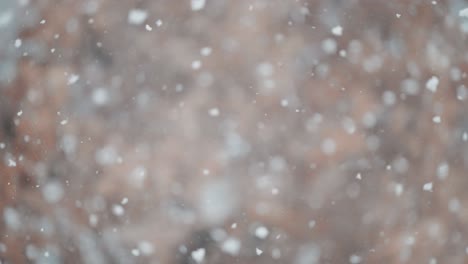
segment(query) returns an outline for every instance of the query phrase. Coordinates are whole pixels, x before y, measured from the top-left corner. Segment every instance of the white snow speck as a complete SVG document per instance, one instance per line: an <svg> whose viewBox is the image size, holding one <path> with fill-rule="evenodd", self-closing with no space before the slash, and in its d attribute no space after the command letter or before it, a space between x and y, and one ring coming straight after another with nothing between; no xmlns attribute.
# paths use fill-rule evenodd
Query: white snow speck
<svg viewBox="0 0 468 264"><path fill-rule="evenodd" d="M327 155L331 155L335 153L336 149L336 144L334 140L330 138L326 138L322 143L321 145L321 149L323 153Z"/></svg>
<svg viewBox="0 0 468 264"><path fill-rule="evenodd" d="M113 146L109 145L96 151L95 155L95 159L98 164L103 165L108 165L116 163L118 159L118 154L116 150L115 150Z"/></svg>
<svg viewBox="0 0 468 264"><path fill-rule="evenodd" d="M374 113L370 112L366 112L362 118L362 122L367 128L371 128L375 126L377 122L377 118Z"/></svg>
<svg viewBox="0 0 468 264"><path fill-rule="evenodd" d="M416 95L419 93L420 87L419 83L417 80L413 79L404 79L401 84L401 88L403 91L405 93L409 95Z"/></svg>
<svg viewBox="0 0 468 264"><path fill-rule="evenodd" d="M426 191L432 192L433 190L433 183L431 182L429 182L423 185L423 190Z"/></svg>
<svg viewBox="0 0 468 264"><path fill-rule="evenodd" d="M17 165L16 161L14 159L10 158L8 158L7 161L7 166L10 167L16 167Z"/></svg>
<svg viewBox="0 0 468 264"><path fill-rule="evenodd" d="M99 106L107 104L109 100L109 95L108 91L104 88L98 88L92 91L92 102Z"/></svg>
<svg viewBox="0 0 468 264"><path fill-rule="evenodd" d="M202 65L201 61L197 60L196 60L192 62L191 65L192 69L196 70L200 69Z"/></svg>
<svg viewBox="0 0 468 264"><path fill-rule="evenodd" d="M274 69L272 64L267 62L263 62L258 65L256 69L257 74L262 77L269 77L273 75L274 71Z"/></svg>
<svg viewBox="0 0 468 264"><path fill-rule="evenodd" d="M114 204L112 207L112 213L116 216L122 216L125 212L125 210L122 206L118 204Z"/></svg>
<svg viewBox="0 0 468 264"><path fill-rule="evenodd" d="M466 8L459 11L459 16L462 17L468 18L468 8Z"/></svg>
<svg viewBox="0 0 468 264"><path fill-rule="evenodd" d="M468 132L463 132L462 136L462 140L465 142L468 141Z"/></svg>
<svg viewBox="0 0 468 264"><path fill-rule="evenodd" d="M356 130L356 126L354 122L351 118L347 117L343 119L342 124L343 127L345 131L349 134L354 134Z"/></svg>
<svg viewBox="0 0 468 264"><path fill-rule="evenodd" d="M152 31L152 27L148 24L147 25L146 23L145 28L147 31Z"/></svg>
<svg viewBox="0 0 468 264"><path fill-rule="evenodd" d="M151 255L154 251L154 245L151 243L147 241L142 241L138 243L138 248L141 253L146 256Z"/></svg>
<svg viewBox="0 0 468 264"><path fill-rule="evenodd" d="M161 19L158 19L155 23L157 27L158 27L162 26L163 23Z"/></svg>
<svg viewBox="0 0 468 264"><path fill-rule="evenodd" d="M66 119L63 120L59 123L62 125L66 125L68 122L68 120Z"/></svg>
<svg viewBox="0 0 468 264"><path fill-rule="evenodd" d="M0 14L0 28L7 26L9 24L10 24L14 17L13 11L10 9L6 10L5 10L1 13Z"/></svg>
<svg viewBox="0 0 468 264"><path fill-rule="evenodd" d="M431 91L434 92L436 92L439 84L439 78L435 76L432 76L426 83L426 88Z"/></svg>
<svg viewBox="0 0 468 264"><path fill-rule="evenodd" d="M233 256L239 255L238 254L240 250L241 244L241 243L238 239L232 238L230 238L223 242L221 249L224 252Z"/></svg>
<svg viewBox="0 0 468 264"><path fill-rule="evenodd" d="M133 256L139 256L140 255L140 251L137 249L132 249L131 252Z"/></svg>
<svg viewBox="0 0 468 264"><path fill-rule="evenodd" d="M287 165L287 164L284 158L280 156L275 156L271 158L269 162L269 167L270 167L272 171L276 172L280 172L286 169Z"/></svg>
<svg viewBox="0 0 468 264"><path fill-rule="evenodd" d="M219 223L225 220L233 211L237 206L237 193L233 189L232 185L225 181L211 181L202 187L197 205L199 207L200 217L205 221L211 223Z"/></svg>
<svg viewBox="0 0 468 264"><path fill-rule="evenodd" d="M8 207L7 207L3 209L3 219L5 224L8 229L17 230L18 230L21 228L22 224L22 220L20 215L15 209Z"/></svg>
<svg viewBox="0 0 468 264"><path fill-rule="evenodd" d="M343 28L342 27L338 25L338 26L333 27L331 31L333 35L338 36L342 36L343 30Z"/></svg>
<svg viewBox="0 0 468 264"><path fill-rule="evenodd" d="M339 55L344 58L345 57L347 56L347 51L343 49L339 51Z"/></svg>
<svg viewBox="0 0 468 264"><path fill-rule="evenodd" d="M193 11L197 11L201 10L205 7L206 1L207 0L191 0L191 8Z"/></svg>
<svg viewBox="0 0 468 264"><path fill-rule="evenodd" d="M256 255L259 256L264 252L260 249L258 248L257 248L256 249Z"/></svg>
<svg viewBox="0 0 468 264"><path fill-rule="evenodd" d="M448 176L449 172L449 166L447 162L443 162L439 164L437 168L437 176L440 180L444 180Z"/></svg>
<svg viewBox="0 0 468 264"><path fill-rule="evenodd" d="M211 238L215 241L219 241L218 242L222 241L226 239L227 234L225 230L221 228L215 228L211 230L210 233Z"/></svg>
<svg viewBox="0 0 468 264"><path fill-rule="evenodd" d="M362 177L361 173L357 173L356 178L356 179L361 180L362 178Z"/></svg>
<svg viewBox="0 0 468 264"><path fill-rule="evenodd" d="M282 99L280 103L282 107L287 107L289 103L287 99Z"/></svg>
<svg viewBox="0 0 468 264"><path fill-rule="evenodd" d="M209 56L212 52L212 48L210 47L203 47L200 51L200 53L201 55L207 57L205 56Z"/></svg>
<svg viewBox="0 0 468 264"><path fill-rule="evenodd" d="M16 39L14 44L16 48L17 48L21 47L22 43L22 40L18 38L19 39Z"/></svg>
<svg viewBox="0 0 468 264"><path fill-rule="evenodd" d="M434 116L432 119L433 122L436 123L441 123L441 117L439 116Z"/></svg>
<svg viewBox="0 0 468 264"><path fill-rule="evenodd" d="M80 79L79 75L74 74L70 74L72 75L68 78L67 84L70 85L74 84Z"/></svg>
<svg viewBox="0 0 468 264"><path fill-rule="evenodd" d="M206 252L207 251L203 248L200 248L191 252L191 256L197 263L201 263L204 259Z"/></svg>
<svg viewBox="0 0 468 264"><path fill-rule="evenodd" d="M401 17L401 14L397 13L396 12L396 17L399 18Z"/></svg>
<svg viewBox="0 0 468 264"><path fill-rule="evenodd" d="M396 96L394 92L389 90L386 91L385 90L382 96L383 101L385 105L390 106L395 104L396 100Z"/></svg>
<svg viewBox="0 0 468 264"><path fill-rule="evenodd" d="M322 41L321 46L322 50L327 54L334 54L337 50L337 44L335 40L330 38Z"/></svg>
<svg viewBox="0 0 468 264"><path fill-rule="evenodd" d="M220 114L220 112L218 108L211 108L209 111L209 115L215 117L215 116L219 116Z"/></svg>
<svg viewBox="0 0 468 264"><path fill-rule="evenodd" d="M395 184L394 191L396 196L401 196L401 195L403 192L404 188L402 184Z"/></svg>
<svg viewBox="0 0 468 264"><path fill-rule="evenodd" d="M129 182L136 188L142 188L144 184L145 180L147 176L147 170L145 167L141 166L137 166L137 167L133 169L129 176ZM109 160L112 163L115 157L111 156ZM117 154L111 152L110 154L112 155ZM107 158L104 160L107 161Z"/></svg>
<svg viewBox="0 0 468 264"><path fill-rule="evenodd" d="M50 203L54 203L58 202L62 199L64 195L64 191L62 185L58 182L50 182L46 184L45 184L43 188L42 189L42 194L46 202Z"/></svg>
<svg viewBox="0 0 468 264"><path fill-rule="evenodd" d="M271 253L273 259L279 259L281 256L281 252L278 248L274 248Z"/></svg>
<svg viewBox="0 0 468 264"><path fill-rule="evenodd" d="M127 20L129 24L134 25L140 25L147 19L148 15L148 14L146 10L138 9L133 9L129 11Z"/></svg>
<svg viewBox="0 0 468 264"><path fill-rule="evenodd" d="M255 231L255 235L257 238L264 239L268 236L269 232L269 231L266 227L262 226L258 226L260 227L257 227Z"/></svg>
<svg viewBox="0 0 468 264"><path fill-rule="evenodd" d="M92 227L96 227L98 223L99 219L97 215L93 214L91 214L88 219L89 223Z"/></svg>
<svg viewBox="0 0 468 264"><path fill-rule="evenodd" d="M362 257L361 257L357 255L352 255L351 257L350 255L349 262L352 264L357 264L362 262Z"/></svg>
<svg viewBox="0 0 468 264"><path fill-rule="evenodd" d="M308 222L308 227L311 229L315 227L316 223L316 221L314 220L312 220Z"/></svg>

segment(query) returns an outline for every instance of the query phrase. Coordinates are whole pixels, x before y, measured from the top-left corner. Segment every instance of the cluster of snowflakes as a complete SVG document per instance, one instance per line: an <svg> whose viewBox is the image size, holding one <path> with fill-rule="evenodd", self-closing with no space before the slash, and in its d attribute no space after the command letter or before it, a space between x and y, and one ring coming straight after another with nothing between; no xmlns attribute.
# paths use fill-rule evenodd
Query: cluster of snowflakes
<svg viewBox="0 0 468 264"><path fill-rule="evenodd" d="M222 184L208 185L201 199L202 213L212 219L228 214L232 207L227 200L229 190ZM336 39L344 35L347 26L335 25L329 31L334 37L324 39L321 43L321 49L326 54L338 54L342 57L352 56L362 48L359 41L350 42L348 50L339 50ZM132 9L128 12L127 23L133 26L142 26L147 31L153 31L153 27L161 27L164 23L160 18L153 22L148 21L149 13L142 9ZM268 90L275 86L274 77L276 69L274 64L264 60L256 65L255 73L259 80L261 86ZM50 181L40 186L43 198L47 203L54 204L62 200L66 192L64 185L57 181ZM243 246L241 240L222 232L213 236L224 253L234 256L239 255ZM375 113L367 112L359 122L349 117L345 117L341 122L342 127L347 134L354 134L361 125L367 128L372 128L377 123ZM115 146L107 145L98 149L95 154L95 159L98 164L104 166L122 163L123 160ZM232 156L242 155L249 147L245 140L234 132L226 136L226 147ZM13 230L21 229L21 218L18 212L13 208L7 206L2 214L7 227ZM104 87L96 87L91 94L90 101L97 106L104 106L112 100L110 92ZM418 80L409 78L401 81L401 90L408 95L415 95L421 93L421 86ZM332 137L325 137L320 143L320 151L327 156L335 155L340 146ZM147 256L154 253L155 247L151 242L142 241L130 251L133 256ZM320 253L314 245L306 246L298 255L310 264L318 260ZM141 188L147 175L147 169L141 166L133 169L131 173L132 184ZM371 73L376 71L383 66L383 61L378 55L364 60L363 67L365 71ZM129 199L124 196L119 203L112 204L110 208L112 214L117 217L125 216ZM206 248L198 248L188 253L186 248L182 247L180 251L186 253L197 263L203 263L207 252ZM424 81L424 88L431 93L437 93L440 88L441 81L438 76L432 76ZM442 161L437 164L436 173L437 179L442 181L450 175L450 164L446 161ZM259 224L252 232L254 237L261 240L267 239L271 234L270 228ZM11 153L7 151L3 157L6 167L15 167L23 161L22 155L16 157ZM397 103L399 97L394 92L387 90L382 93L382 101L385 106L391 106ZM77 141L73 136L65 135L62 141L63 148L66 153L73 152L76 147ZM307 120L306 128L312 131L323 122L323 115L316 113ZM408 161L402 158L387 166L387 170L393 170L404 172L408 169ZM257 185L261 188L267 185L273 195L277 195L280 191L279 187L263 179L259 179ZM206 0L190 0L190 8L195 12L202 11L206 6ZM465 101L468 97L467 86L461 85L456 89L456 98L460 101ZM81 80L81 76L73 73L65 73L67 80L67 85L72 86L78 84ZM223 113L218 106L213 106L205 113L211 118L223 117ZM454 67L451 71L451 80L458 81L466 77L466 73L462 73L460 69ZM271 165L272 169L281 170L285 165L284 158L277 157L272 160ZM400 183L396 183L392 186L395 196L403 196L406 187ZM454 198L448 203L449 211L454 212L459 210L461 206L460 202ZM66 126L70 123L70 119L57 112L57 125ZM292 98L283 98L277 103L284 108L291 108L294 104ZM437 185L434 181L424 183L421 187L422 191L433 192ZM11 20L10 13L0 11L0 27ZM189 63L192 70L197 71L203 67L203 60L194 60ZM203 57L209 57L214 51L209 45L200 49L199 53ZM435 113L432 117L432 122L436 125L444 123L441 113ZM89 224L94 227L98 225L99 219L97 215L89 214ZM281 258L281 249L273 248L270 252L272 258L277 259ZM252 249L252 254L259 256L265 253L266 249L259 246ZM348 258L350 263L360 263L364 260L358 255L352 255ZM19 123L28 112L21 110L16 114L15 124ZM462 131L460 135L460 142L465 145L468 141L468 131ZM22 39L16 38L12 45L19 50L24 44ZM468 18L468 8L459 11L459 17ZM7 142L0 142L0 150L8 151ZM355 177L359 181L365 179L365 175L357 173ZM406 244L415 244L414 237L406 239ZM308 224L308 228L314 228L316 222L312 219ZM210 175L209 169L203 169L203 175ZM28 254L32 255L37 254L34 249L30 249ZM6 250L4 245L0 244L0 252ZM236 229L238 223L232 223L231 228ZM49 256L50 252L45 250L44 256ZM47 20L41 20L39 24L45 24ZM396 18L400 18L402 14L396 14ZM28 142L29 138L25 137L23 141ZM302 111L295 108L296 113ZM430 263L437 263L434 259Z"/></svg>

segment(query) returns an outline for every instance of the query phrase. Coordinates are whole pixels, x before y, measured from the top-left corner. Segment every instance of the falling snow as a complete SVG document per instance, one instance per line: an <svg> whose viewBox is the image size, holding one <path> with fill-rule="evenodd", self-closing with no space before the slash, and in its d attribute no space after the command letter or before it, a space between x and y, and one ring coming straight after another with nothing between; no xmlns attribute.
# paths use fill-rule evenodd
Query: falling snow
<svg viewBox="0 0 468 264"><path fill-rule="evenodd" d="M432 92L436 92L439 84L439 80L436 76L432 76L426 83L426 88Z"/></svg>
<svg viewBox="0 0 468 264"><path fill-rule="evenodd" d="M125 211L123 207L121 205L115 204L113 205L112 206L112 213L116 216L120 216L124 215Z"/></svg>
<svg viewBox="0 0 468 264"><path fill-rule="evenodd" d="M468 8L467 8L460 10L458 14L459 14L460 17L463 17L468 18Z"/></svg>
<svg viewBox="0 0 468 264"><path fill-rule="evenodd" d="M191 8L193 11L197 11L201 10L205 7L206 1L207 0L191 0Z"/></svg>
<svg viewBox="0 0 468 264"><path fill-rule="evenodd" d="M241 247L241 243L238 239L232 238L230 238L223 242L222 247L222 251L233 256L234 256L238 255Z"/></svg>
<svg viewBox="0 0 468 264"><path fill-rule="evenodd" d="M425 183L423 186L423 190L426 191L432 192L433 190L433 183L431 182L427 182L429 183Z"/></svg>
<svg viewBox="0 0 468 264"><path fill-rule="evenodd" d="M263 254L263 250L262 250L258 248L256 248L256 255L259 256Z"/></svg>
<svg viewBox="0 0 468 264"><path fill-rule="evenodd" d="M257 238L264 239L268 236L269 232L269 231L266 227L262 226L260 226L255 229L255 235Z"/></svg>
<svg viewBox="0 0 468 264"><path fill-rule="evenodd" d="M198 263L202 263L205 257L206 251L204 248L200 248L191 252L191 257Z"/></svg>
<svg viewBox="0 0 468 264"><path fill-rule="evenodd" d="M340 26L336 26L334 27L333 27L331 31L333 35L337 36L341 36L343 33L343 28Z"/></svg>
<svg viewBox="0 0 468 264"><path fill-rule="evenodd" d="M280 263L303 264L334 263L464 263L468 261L468 226L463 224L468 212L465 191L468 186L467 50L468 6L462 0L440 1L372 1L284 0L280 1L254 0L112 1L108 0L62 1L2 0L0 10L0 263L146 263Z"/></svg>
<svg viewBox="0 0 468 264"><path fill-rule="evenodd" d="M220 115L220 112L218 108L211 108L209 111L209 115L215 117Z"/></svg>
<svg viewBox="0 0 468 264"><path fill-rule="evenodd" d="M148 17L148 13L146 10L138 9L133 9L129 11L127 19L127 22L132 25L140 25L144 23Z"/></svg>
<svg viewBox="0 0 468 264"><path fill-rule="evenodd" d="M20 39L16 39L14 44L16 48L20 48L22 45L22 40Z"/></svg>
<svg viewBox="0 0 468 264"><path fill-rule="evenodd" d="M67 84L70 85L72 85L76 83L80 78L80 76L75 74L71 74L68 79L68 80Z"/></svg>

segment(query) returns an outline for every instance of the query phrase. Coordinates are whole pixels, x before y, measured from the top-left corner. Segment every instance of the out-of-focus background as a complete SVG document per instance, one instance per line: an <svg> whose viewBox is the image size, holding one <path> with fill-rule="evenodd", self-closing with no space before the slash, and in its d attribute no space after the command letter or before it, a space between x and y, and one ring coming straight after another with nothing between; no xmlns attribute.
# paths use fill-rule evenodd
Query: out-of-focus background
<svg viewBox="0 0 468 264"><path fill-rule="evenodd" d="M456 0L361 0L124 0L0 0L0 263L159 263L163 264L218 263L283 263L302 264L325 263L468 263L468 1Z"/></svg>

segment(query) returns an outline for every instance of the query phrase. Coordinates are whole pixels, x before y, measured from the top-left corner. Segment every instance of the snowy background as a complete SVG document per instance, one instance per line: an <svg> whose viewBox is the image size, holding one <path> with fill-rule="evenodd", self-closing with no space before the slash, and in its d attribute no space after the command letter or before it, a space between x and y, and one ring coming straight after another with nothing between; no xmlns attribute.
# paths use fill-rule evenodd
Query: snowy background
<svg viewBox="0 0 468 264"><path fill-rule="evenodd" d="M158 263L162 264L267 263L313 264L318 263L468 263L468 17L468 1L458 0L231 0L0 0L0 263Z"/></svg>

